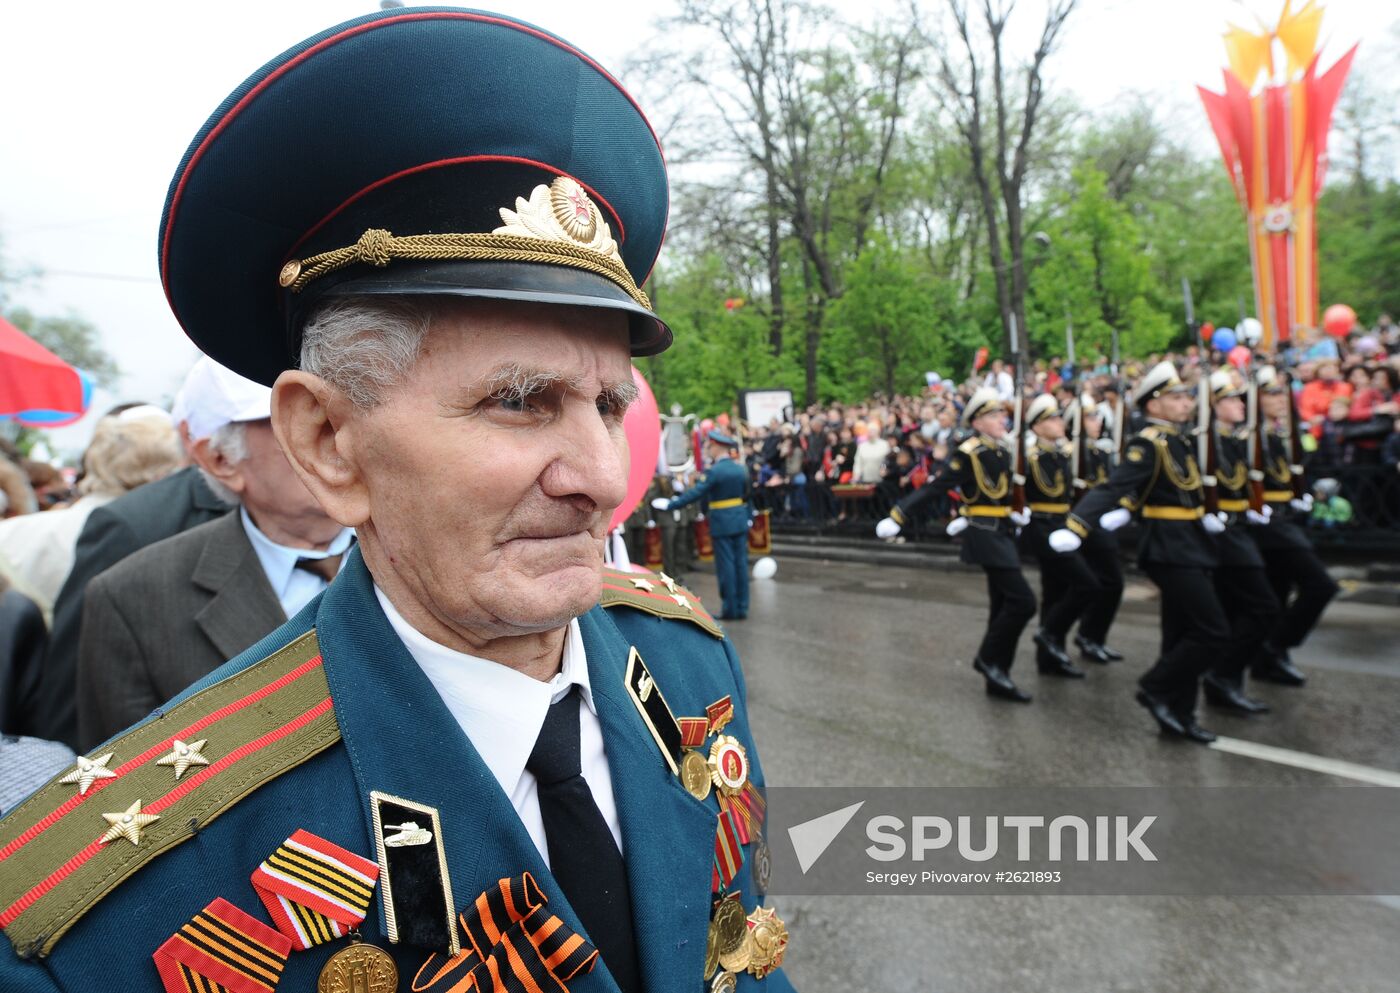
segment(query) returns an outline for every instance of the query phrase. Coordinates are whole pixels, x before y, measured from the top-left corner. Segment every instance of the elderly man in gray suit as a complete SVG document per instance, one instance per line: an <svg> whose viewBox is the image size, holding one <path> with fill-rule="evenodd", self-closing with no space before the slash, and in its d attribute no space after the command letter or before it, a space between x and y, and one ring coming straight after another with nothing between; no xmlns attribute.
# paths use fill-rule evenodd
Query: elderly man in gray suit
<svg viewBox="0 0 1400 993"><path fill-rule="evenodd" d="M148 715L153 709L281 625L322 591L335 575L353 534L329 518L291 468L270 428L270 390L204 358L204 419L190 452L211 490L237 511L141 549L92 580L86 591L79 647L77 699L80 749L87 750Z"/></svg>

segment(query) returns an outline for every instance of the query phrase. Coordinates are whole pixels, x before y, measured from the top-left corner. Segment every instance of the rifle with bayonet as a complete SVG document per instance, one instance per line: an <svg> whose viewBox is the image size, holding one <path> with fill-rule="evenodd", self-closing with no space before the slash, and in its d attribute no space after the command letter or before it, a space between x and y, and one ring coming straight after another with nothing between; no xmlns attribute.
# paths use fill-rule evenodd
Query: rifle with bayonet
<svg viewBox="0 0 1400 993"><path fill-rule="evenodd" d="M1014 395L1013 400L1013 462L1011 510L1019 515L1024 511L1026 504L1025 488L1026 468L1025 430L1023 425L1022 382L1022 372L1019 360L1018 329L1014 312L1010 317L1009 326Z"/></svg>
<svg viewBox="0 0 1400 993"><path fill-rule="evenodd" d="M1213 420L1209 367L1204 365L1197 385L1198 411L1196 437L1197 447L1197 458L1200 465L1203 491L1203 505L1206 513L1215 514L1219 511L1217 478L1218 466L1217 434Z"/></svg>
<svg viewBox="0 0 1400 993"><path fill-rule="evenodd" d="M1071 451L1070 456L1072 485L1075 490L1085 490L1083 467L1083 431L1082 388L1078 375L1071 379L1070 384L1075 393L1075 399L1072 403L1071 417L1069 426L1071 434ZM1066 304L1066 345L1067 361L1074 372L1075 359L1074 334L1068 304Z"/></svg>
<svg viewBox="0 0 1400 993"><path fill-rule="evenodd" d="M1125 456L1129 434L1127 421L1128 411L1125 386L1120 379L1120 365L1119 334L1117 329L1112 329L1110 372L1118 397L1113 415L1114 429L1113 445L1115 452L1115 464L1121 463Z"/></svg>
<svg viewBox="0 0 1400 993"><path fill-rule="evenodd" d="M1260 413L1258 383L1251 358L1247 371L1246 410L1249 506L1256 514L1262 514L1265 505L1264 462L1267 447L1266 427Z"/></svg>

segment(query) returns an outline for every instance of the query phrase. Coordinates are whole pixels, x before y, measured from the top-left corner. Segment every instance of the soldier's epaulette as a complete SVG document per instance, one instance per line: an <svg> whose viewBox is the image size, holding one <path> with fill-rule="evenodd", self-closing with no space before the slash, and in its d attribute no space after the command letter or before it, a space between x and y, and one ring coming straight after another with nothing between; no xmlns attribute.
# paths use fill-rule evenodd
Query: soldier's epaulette
<svg viewBox="0 0 1400 993"><path fill-rule="evenodd" d="M69 928L113 889L160 854L185 841L258 788L339 741L339 732L314 630L265 659L205 689L82 758L74 768L50 782L0 822L0 924L20 957L46 956Z"/></svg>
<svg viewBox="0 0 1400 993"><path fill-rule="evenodd" d="M974 454L981 446L981 441L980 437L974 436L959 445L958 450L966 454Z"/></svg>
<svg viewBox="0 0 1400 993"><path fill-rule="evenodd" d="M659 575L649 571L633 572L605 569L603 576L603 591L600 603L605 608L631 607L663 618L692 622L716 638L724 638L724 632L703 605L699 598L663 573Z"/></svg>
<svg viewBox="0 0 1400 993"><path fill-rule="evenodd" d="M1140 437L1154 442L1164 437L1164 432L1156 425L1146 425L1139 434Z"/></svg>

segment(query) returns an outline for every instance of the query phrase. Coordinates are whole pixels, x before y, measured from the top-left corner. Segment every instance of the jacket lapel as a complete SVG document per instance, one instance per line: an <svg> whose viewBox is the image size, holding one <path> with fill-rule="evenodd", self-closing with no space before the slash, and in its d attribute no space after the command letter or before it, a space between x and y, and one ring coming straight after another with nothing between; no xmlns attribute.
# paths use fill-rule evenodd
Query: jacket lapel
<svg viewBox="0 0 1400 993"><path fill-rule="evenodd" d="M235 511L220 519L217 527L211 528L211 535L191 576L193 584L212 593L214 597L195 616L195 621L223 658L234 658L264 634L279 626L287 620L242 525L240 514Z"/></svg>
<svg viewBox="0 0 1400 993"><path fill-rule="evenodd" d="M501 878L529 871L542 886L550 912L581 933L582 926L552 877L509 800L428 679L391 628L373 592L372 581L358 549L354 549L340 575L324 594L317 615L317 634L344 744L356 776L357 798L366 833L373 845L374 831L368 793L375 790L436 808L439 812L455 911L460 911ZM617 987L603 969L569 982L572 993L616 993Z"/></svg>
<svg viewBox="0 0 1400 993"><path fill-rule="evenodd" d="M625 669L631 646L600 606L580 618L594 701L604 733L605 748L620 821L639 958L646 990L693 989L700 984L704 965L717 811L689 794L663 760L655 742L625 688Z"/></svg>

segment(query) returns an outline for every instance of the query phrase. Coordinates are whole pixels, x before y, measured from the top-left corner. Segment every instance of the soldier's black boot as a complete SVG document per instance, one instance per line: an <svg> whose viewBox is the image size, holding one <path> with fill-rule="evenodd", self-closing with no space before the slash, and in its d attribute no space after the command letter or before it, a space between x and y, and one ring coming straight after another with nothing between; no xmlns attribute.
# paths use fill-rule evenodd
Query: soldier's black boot
<svg viewBox="0 0 1400 993"><path fill-rule="evenodd" d="M1040 674L1069 678L1084 678L1084 671L1075 666L1064 648L1062 640L1040 628L1035 632L1033 639L1037 647L1037 667Z"/></svg>
<svg viewBox="0 0 1400 993"><path fill-rule="evenodd" d="M986 680L986 691L989 696L1021 703L1029 703L1032 699L1031 695L1017 687L1006 672L999 667L986 663L978 656L973 663L973 667Z"/></svg>
<svg viewBox="0 0 1400 993"><path fill-rule="evenodd" d="M1300 687L1306 684L1306 677L1293 663L1287 650L1265 643L1259 656L1252 668L1252 675L1257 679L1282 685Z"/></svg>
<svg viewBox="0 0 1400 993"><path fill-rule="evenodd" d="M1264 702L1248 697L1240 687L1219 676L1208 674L1203 678L1203 687L1205 699L1211 706L1241 715L1252 715L1268 713L1271 708Z"/></svg>
<svg viewBox="0 0 1400 993"><path fill-rule="evenodd" d="M1145 708L1158 724L1161 731L1164 735L1175 737L1186 737L1186 730L1166 702L1159 699L1140 687L1135 698L1138 703Z"/></svg>

